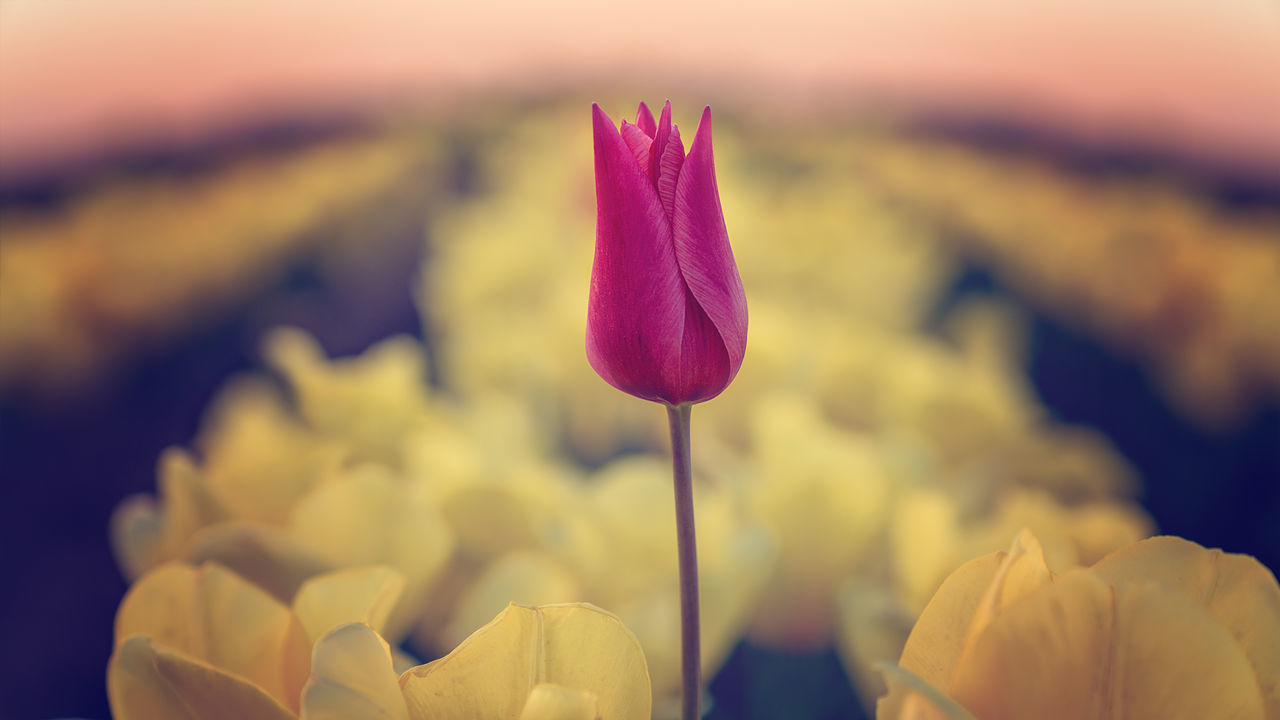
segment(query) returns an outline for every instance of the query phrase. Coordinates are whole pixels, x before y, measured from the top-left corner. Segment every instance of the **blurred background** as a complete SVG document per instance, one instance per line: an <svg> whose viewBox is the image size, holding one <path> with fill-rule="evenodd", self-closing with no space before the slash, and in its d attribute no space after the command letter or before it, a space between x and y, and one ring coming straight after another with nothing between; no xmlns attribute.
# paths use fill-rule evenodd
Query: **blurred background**
<svg viewBox="0 0 1280 720"><path fill-rule="evenodd" d="M5 491L0 528L10 582L0 601L0 717L105 717L112 618L128 583L108 542L113 509L131 493L155 494L160 451L176 444L210 462L209 410L232 378L264 368L263 344L277 326L304 328L328 357L355 356L390 335L409 334L423 347L422 385L460 405L498 391L555 429L546 451L589 472L620 456L663 449L608 409L612 437L592 436L592 394L602 384L579 356L594 215L589 105L597 100L617 122L669 97L688 137L704 103L714 108L719 186L752 310L752 337L742 379L723 404L783 419L801 405L838 430L865 434L888 464L929 462L956 477L1008 475L1025 486L1071 476L1050 491L1067 508L1102 495L1124 499L1157 530L1280 565L1280 7L1271 0L1101 0L839 1L651 3L627 10L571 0L532 4L314 1L190 3L0 0L0 465ZM720 717L855 717L860 705L828 631L809 639L758 620L746 640L733 640L710 688ZM712 416L705 445L768 466L752 429ZM869 531L859 558L897 540L892 527ZM1011 435L1049 449L1011 456Z"/></svg>

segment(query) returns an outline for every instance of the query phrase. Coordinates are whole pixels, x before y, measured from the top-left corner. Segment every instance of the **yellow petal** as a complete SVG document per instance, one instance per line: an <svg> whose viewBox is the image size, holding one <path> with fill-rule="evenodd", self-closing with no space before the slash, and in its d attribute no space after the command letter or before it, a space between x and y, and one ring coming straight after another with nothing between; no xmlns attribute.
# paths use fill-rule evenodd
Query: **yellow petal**
<svg viewBox="0 0 1280 720"><path fill-rule="evenodd" d="M347 566L380 564L396 568L405 578L403 601L388 620L384 635L392 641L398 641L416 619L413 614L426 597L453 550L453 540L424 485L395 477L382 466L366 465L351 469L316 488L300 501L293 510L292 531L302 544L336 565Z"/></svg>
<svg viewBox="0 0 1280 720"><path fill-rule="evenodd" d="M637 640L616 617L587 603L533 607L511 605L489 624L477 631L445 657L402 674L400 683L413 720L465 720L518 717L532 688L541 683L553 683L596 694L603 720L644 720L650 717L651 702L650 685L644 657Z"/></svg>
<svg viewBox="0 0 1280 720"><path fill-rule="evenodd" d="M299 413L309 426L328 436L343 438L350 444L357 459L393 463L399 460L403 431L429 419L429 386L425 383L426 361L421 343L407 336L395 336L379 341L357 356L331 360L312 336L305 331L294 328L279 328L269 333L263 344L263 353L268 363L282 374L292 388Z"/></svg>
<svg viewBox="0 0 1280 720"><path fill-rule="evenodd" d="M117 720L225 720L230 717L239 720L294 720L296 716L260 688L240 677L197 661L180 653L154 645L148 637L135 635L121 642L110 660L107 677L112 716Z"/></svg>
<svg viewBox="0 0 1280 720"><path fill-rule="evenodd" d="M448 646L456 645L477 628L485 624L512 602L522 605L541 605L564 602L583 596L577 579L547 555L528 551L519 551L508 554L492 564L464 590L457 602L455 613L445 632Z"/></svg>
<svg viewBox="0 0 1280 720"><path fill-rule="evenodd" d="M159 646L177 652L243 678L262 688L290 709L296 709L301 685L305 681L310 646L297 620L289 610L264 591L213 563L199 568L178 564L164 565L141 578L125 596L116 616L116 641L118 646L133 635L147 635Z"/></svg>
<svg viewBox="0 0 1280 720"><path fill-rule="evenodd" d="M911 672L933 687L949 689L955 670L955 665L963 649L970 624L992 581L1005 559L1005 553L997 552L974 559L957 569L944 581L919 617L906 642L899 663L902 668ZM878 717L897 718L901 714L907 693L891 686L889 694L877 703Z"/></svg>
<svg viewBox="0 0 1280 720"><path fill-rule="evenodd" d="M135 580L149 569L162 562L163 523L158 505L151 495L139 494L126 497L112 512L109 525L109 536L110 546L123 575L130 581Z"/></svg>
<svg viewBox="0 0 1280 720"><path fill-rule="evenodd" d="M1030 531L1023 529L1018 534L1009 553L1004 557L975 611L967 631L965 643L956 664L963 664L978 638L990 623L1009 607L1025 596L1051 580L1042 549L1037 539Z"/></svg>
<svg viewBox="0 0 1280 720"><path fill-rule="evenodd" d="M283 603L290 603L306 579L333 569L332 564L301 546L298 541L279 529L246 522L233 522L219 524L199 531L190 539L180 557L194 566L210 562L223 566L267 592Z"/></svg>
<svg viewBox="0 0 1280 720"><path fill-rule="evenodd" d="M1023 528L1017 535L1009 552L984 556L964 565L947 578L922 613L905 644L900 661L902 667L917 674L934 687L950 688L957 668L968 658L977 639L988 624L1008 607L1049 580L1051 576L1045 562L1043 551L1035 535ZM878 704L879 711L890 717L905 711L906 695L892 690Z"/></svg>
<svg viewBox="0 0 1280 720"><path fill-rule="evenodd" d="M199 447L206 460L202 470L203 479L222 505L239 518L275 525L285 524L294 504L318 482L339 469L346 458L347 449L334 440L316 434L293 416L280 392L262 379L255 378L236 382L223 389L208 412L199 437Z"/></svg>
<svg viewBox="0 0 1280 720"><path fill-rule="evenodd" d="M993 620L976 644L969 660L957 669L951 695L982 720L1107 718L1150 718L1200 720L1262 720L1262 701L1247 661L1234 639L1202 608L1182 594L1154 584L1110 586L1089 570L1076 570L1034 592Z"/></svg>
<svg viewBox="0 0 1280 720"><path fill-rule="evenodd" d="M598 710L597 697L589 691L570 688L550 683L541 683L534 687L520 715L519 720L596 720L601 717Z"/></svg>
<svg viewBox="0 0 1280 720"><path fill-rule="evenodd" d="M1180 590L1199 602L1230 632L1243 649L1255 672L1270 720L1280 720L1280 586L1270 571L1255 559L1249 556L1206 549L1195 543L1177 537L1157 537L1140 542L1111 554L1096 565L1094 571L1110 582L1150 580Z"/></svg>
<svg viewBox="0 0 1280 720"><path fill-rule="evenodd" d="M201 529L225 520L227 514L204 481L191 455L181 449L169 448L162 453L157 463L159 502L147 496L135 496L121 503L113 514L111 522L112 547L127 577L136 578L161 562L176 559L181 549L191 536Z"/></svg>
<svg viewBox="0 0 1280 720"><path fill-rule="evenodd" d="M301 716L303 720L408 720L409 716L392 664L392 658L389 646L372 628L360 623L352 623L339 626L319 640L314 648L311 676L302 693Z"/></svg>
<svg viewBox="0 0 1280 720"><path fill-rule="evenodd" d="M561 478L540 471L529 471L495 480L473 483L453 489L442 499L442 510L450 526L457 534L460 550L470 556L483 561L490 560L517 549L541 546L548 528L552 526L565 504L558 501L567 491Z"/></svg>
<svg viewBox="0 0 1280 720"><path fill-rule="evenodd" d="M293 609L313 644L331 630L345 623L365 623L375 632L381 632L404 587L404 578L400 573L386 566L368 566L336 571L312 578L304 583L294 599Z"/></svg>

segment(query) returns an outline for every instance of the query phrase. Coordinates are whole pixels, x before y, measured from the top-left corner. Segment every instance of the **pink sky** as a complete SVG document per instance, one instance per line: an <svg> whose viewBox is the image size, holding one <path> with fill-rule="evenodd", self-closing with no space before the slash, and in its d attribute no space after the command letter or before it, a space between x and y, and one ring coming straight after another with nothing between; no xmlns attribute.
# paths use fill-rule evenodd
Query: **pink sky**
<svg viewBox="0 0 1280 720"><path fill-rule="evenodd" d="M576 0L439 2L426 0L0 0L0 162L14 166L118 142L125 135L200 133L245 110L367 99L383 94L582 76L623 68L659 87L722 77L737 87L758 88L762 100L840 86L848 96L874 89L929 107L1005 112L1045 122L1086 137L1142 140L1194 155L1280 167L1280 0L794 0L789 5L719 0L625 4Z"/></svg>

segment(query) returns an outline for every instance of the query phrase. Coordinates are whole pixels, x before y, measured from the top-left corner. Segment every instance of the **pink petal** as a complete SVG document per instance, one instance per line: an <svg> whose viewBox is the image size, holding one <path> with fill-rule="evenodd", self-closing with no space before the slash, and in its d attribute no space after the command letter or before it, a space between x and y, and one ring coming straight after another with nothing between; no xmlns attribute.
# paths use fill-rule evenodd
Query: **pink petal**
<svg viewBox="0 0 1280 720"><path fill-rule="evenodd" d="M650 149L651 153L651 159L648 173L656 187L660 172L660 166L669 141L672 128L670 103L669 99L664 105L656 129L653 142Z"/></svg>
<svg viewBox="0 0 1280 720"><path fill-rule="evenodd" d="M640 168L647 169L650 165L650 147L653 139L636 125L631 124L624 120L621 129L621 136L634 155Z"/></svg>
<svg viewBox="0 0 1280 720"><path fill-rule="evenodd" d="M656 163L657 171L655 182L659 198L667 217L671 218L674 210L676 187L685 158L684 148L677 127L672 124L667 143Z"/></svg>
<svg viewBox="0 0 1280 720"><path fill-rule="evenodd" d="M645 102L639 102L635 124L651 139L656 135L656 124L653 116L649 108Z"/></svg>
<svg viewBox="0 0 1280 720"><path fill-rule="evenodd" d="M701 402L712 398L722 392L736 372L736 367L731 369L730 359L719 332L711 320L686 287L686 308L680 359L680 388L678 397L681 402Z"/></svg>
<svg viewBox="0 0 1280 720"><path fill-rule="evenodd" d="M672 227L676 254L682 274L690 292L719 333L728 357L730 372L724 380L726 386L737 373L745 353L747 326L747 308L745 294L728 239L716 182L712 144L711 114L708 106L703 113L688 156L683 164L676 189Z"/></svg>
<svg viewBox="0 0 1280 720"><path fill-rule="evenodd" d="M677 263L670 227L654 186L615 126L598 106L593 105L597 208L597 235L589 298L586 349L591 366L608 382L622 391L660 402L676 396L686 309L686 292Z"/></svg>

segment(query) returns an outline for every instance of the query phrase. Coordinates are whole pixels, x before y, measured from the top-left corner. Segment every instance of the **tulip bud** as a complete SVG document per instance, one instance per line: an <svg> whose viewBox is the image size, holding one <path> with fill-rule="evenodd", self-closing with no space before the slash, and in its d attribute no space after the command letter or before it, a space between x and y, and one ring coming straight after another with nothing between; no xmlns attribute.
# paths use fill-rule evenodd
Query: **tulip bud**
<svg viewBox="0 0 1280 720"><path fill-rule="evenodd" d="M635 125L624 121L620 131L598 106L593 105L597 214L597 234L588 308L586 347L589 363L608 384L637 397L674 406L705 401L724 391L741 367L746 345L747 311L745 295L729 243L715 179L710 108L705 108L687 158L667 101L656 124L646 104L640 104Z"/></svg>

